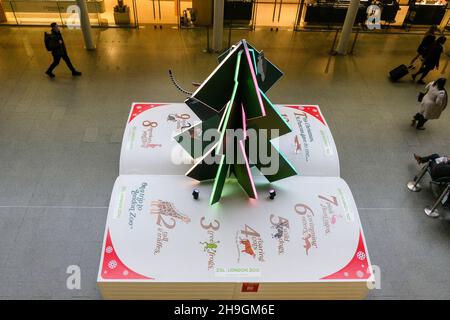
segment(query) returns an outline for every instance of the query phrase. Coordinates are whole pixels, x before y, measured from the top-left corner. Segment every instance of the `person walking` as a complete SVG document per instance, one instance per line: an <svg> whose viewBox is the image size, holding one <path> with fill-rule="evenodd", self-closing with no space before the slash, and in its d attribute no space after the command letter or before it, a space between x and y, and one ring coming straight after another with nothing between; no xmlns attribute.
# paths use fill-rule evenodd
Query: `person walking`
<svg viewBox="0 0 450 320"><path fill-rule="evenodd" d="M417 54L412 60L409 67L411 68L416 60L420 57L425 58L429 50L435 41L436 39L435 33L439 31L438 27L436 25L432 25L429 29L425 34L420 44L417 49Z"/></svg>
<svg viewBox="0 0 450 320"><path fill-rule="evenodd" d="M435 68L439 70L439 63L440 57L444 50L443 46L446 41L446 36L440 36L430 48L428 52L425 57L423 64L417 73L411 75L414 81L418 74L423 74L417 82L417 83L422 84L426 84L423 80L428 73Z"/></svg>
<svg viewBox="0 0 450 320"><path fill-rule="evenodd" d="M72 64L68 55L62 35L59 27L57 23L53 22L50 26L51 26L51 33L49 36L49 44L53 58L53 61L45 73L51 78L55 78L55 74L53 72L54 68L58 65L61 59L63 59L68 67L71 71L73 76L81 76L81 72L77 71Z"/></svg>
<svg viewBox="0 0 450 320"><path fill-rule="evenodd" d="M446 107L448 98L445 88L446 79L440 77L438 80L429 83L426 87L426 94L423 96L419 110L419 112L415 114L412 121L411 126L416 126L416 129L421 130L426 129L423 127L426 122L431 119L438 119L443 111Z"/></svg>

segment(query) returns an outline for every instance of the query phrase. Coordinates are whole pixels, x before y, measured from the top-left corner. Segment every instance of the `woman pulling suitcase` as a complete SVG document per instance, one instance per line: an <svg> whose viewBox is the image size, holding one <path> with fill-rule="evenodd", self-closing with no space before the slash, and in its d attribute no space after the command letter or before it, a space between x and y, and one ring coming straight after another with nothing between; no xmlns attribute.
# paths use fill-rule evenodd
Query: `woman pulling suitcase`
<svg viewBox="0 0 450 320"><path fill-rule="evenodd" d="M434 43L436 38L435 33L440 31L436 25L432 25L429 29L425 34L420 44L417 49L417 54L412 60L410 63L409 68L412 68L415 61L421 56L424 60L430 48L433 44Z"/></svg>
<svg viewBox="0 0 450 320"><path fill-rule="evenodd" d="M422 74L420 78L416 83L422 84L426 84L423 80L428 73L435 68L438 69L439 67L439 61L442 54L444 50L443 46L446 41L446 37L440 36L436 41L430 48L420 69L417 73L412 75L414 81L418 74Z"/></svg>

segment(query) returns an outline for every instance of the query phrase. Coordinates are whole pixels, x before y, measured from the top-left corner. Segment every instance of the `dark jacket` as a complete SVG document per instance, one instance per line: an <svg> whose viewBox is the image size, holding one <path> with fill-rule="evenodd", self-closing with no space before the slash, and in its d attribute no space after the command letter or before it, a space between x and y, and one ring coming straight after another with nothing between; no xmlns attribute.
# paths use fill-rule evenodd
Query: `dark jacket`
<svg viewBox="0 0 450 320"><path fill-rule="evenodd" d="M62 56L66 55L67 53L63 38L60 32L55 32L57 31L52 30L50 35L51 47L55 49L52 49L52 53L53 55Z"/></svg>
<svg viewBox="0 0 450 320"><path fill-rule="evenodd" d="M437 180L443 178L450 178L450 164L446 163L441 163L439 164L435 164L435 165L431 167L430 174L433 180Z"/></svg>
<svg viewBox="0 0 450 320"><path fill-rule="evenodd" d="M443 51L443 46L438 43L434 43L431 47L426 55L424 63L427 67L432 69L438 66L439 64L440 57Z"/></svg>
<svg viewBox="0 0 450 320"><path fill-rule="evenodd" d="M418 53L425 58L428 53L429 50L432 46L436 38L434 35L429 34L424 37L417 50Z"/></svg>

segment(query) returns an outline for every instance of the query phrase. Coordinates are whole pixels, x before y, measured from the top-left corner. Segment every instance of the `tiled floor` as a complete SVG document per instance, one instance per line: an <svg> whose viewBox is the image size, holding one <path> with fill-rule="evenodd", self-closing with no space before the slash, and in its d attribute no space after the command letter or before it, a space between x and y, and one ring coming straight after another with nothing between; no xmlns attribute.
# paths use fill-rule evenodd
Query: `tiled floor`
<svg viewBox="0 0 450 320"><path fill-rule="evenodd" d="M216 65L216 55L202 52L206 45L204 30L156 30L94 29L97 51L89 53L83 49L81 32L77 30L63 30L73 63L84 73L82 77L73 79L63 64L56 70L57 77L52 81L42 74L51 60L43 45L42 28L1 27L0 32L0 298L100 298L95 282L109 197L118 169L120 137L132 101L181 101L185 98L171 85L166 70L172 67L179 82L188 88L191 81L202 81ZM420 39L419 35L389 35L361 34L353 56L329 58L327 52L335 35L331 33L305 32L233 31L232 40L246 38L261 50L285 72L285 77L268 93L274 103L311 103L320 105L331 127L339 150L342 177L349 183L360 211L372 262L381 268L381 289L371 291L368 298L422 298L435 299L450 298L450 222L427 218L421 209L433 199L428 189L418 194L407 192L405 184L417 170L412 157L413 152L426 153L435 152L448 154L450 145L450 111L445 112L440 120L430 121L425 131L417 132L408 125L417 108L416 96L421 87L407 79L395 85L387 80L387 72L395 66L409 61ZM66 290L66 268L70 265L80 265L82 278L81 290ZM437 78L441 73L434 71L428 78Z"/></svg>

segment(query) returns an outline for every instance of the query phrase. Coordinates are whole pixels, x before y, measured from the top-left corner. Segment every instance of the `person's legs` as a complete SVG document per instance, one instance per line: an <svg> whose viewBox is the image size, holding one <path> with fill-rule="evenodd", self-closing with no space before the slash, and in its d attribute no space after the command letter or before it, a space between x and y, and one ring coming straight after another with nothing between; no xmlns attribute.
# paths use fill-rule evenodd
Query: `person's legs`
<svg viewBox="0 0 450 320"><path fill-rule="evenodd" d="M419 157L420 161L418 160L419 163L423 163L427 162L431 160L434 160L440 157L438 154L432 154L427 156L421 157ZM416 155L415 156L416 158ZM417 161L417 158L416 159Z"/></svg>
<svg viewBox="0 0 450 320"><path fill-rule="evenodd" d="M414 79L415 81L415 79L417 76L418 75L423 72L424 72L425 68L424 64L422 64L418 71L416 72L418 73L412 74L413 81Z"/></svg>
<svg viewBox="0 0 450 320"><path fill-rule="evenodd" d="M77 71L72 64L70 60L70 59L67 54L62 57L66 63L66 64L71 71L72 73L72 75L76 76L80 76L81 74L81 72Z"/></svg>
<svg viewBox="0 0 450 320"><path fill-rule="evenodd" d="M420 113L416 113L413 117L411 124L412 127L416 126L417 123L422 116Z"/></svg>
<svg viewBox="0 0 450 320"><path fill-rule="evenodd" d="M46 72L48 75L52 75L53 73L54 68L59 64L61 57L61 56L53 54L53 61L51 65L49 67Z"/></svg>
<svg viewBox="0 0 450 320"><path fill-rule="evenodd" d="M416 113L413 118L411 125L412 126L416 125L417 122L416 130L417 129L422 130L424 129L423 126L428 120L424 118L424 116L420 113Z"/></svg>
<svg viewBox="0 0 450 320"><path fill-rule="evenodd" d="M434 68L428 66L424 66L423 69L424 69L420 78L418 81L418 83L424 83L423 79L427 76L426 75Z"/></svg>
<svg viewBox="0 0 450 320"><path fill-rule="evenodd" d="M72 72L76 71L70 60L70 59L67 54L63 56L62 57L62 58L65 62L67 66Z"/></svg>
<svg viewBox="0 0 450 320"><path fill-rule="evenodd" d="M422 130L424 129L423 127L424 125L428 120L429 119L425 119L423 115L420 115L420 120L419 118L417 124L416 129Z"/></svg>

